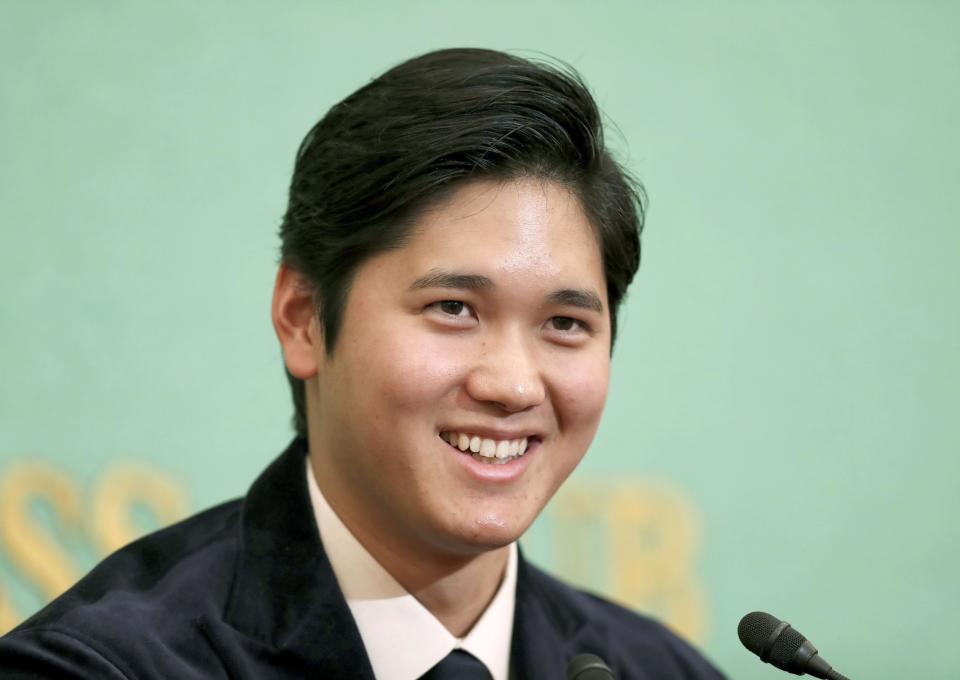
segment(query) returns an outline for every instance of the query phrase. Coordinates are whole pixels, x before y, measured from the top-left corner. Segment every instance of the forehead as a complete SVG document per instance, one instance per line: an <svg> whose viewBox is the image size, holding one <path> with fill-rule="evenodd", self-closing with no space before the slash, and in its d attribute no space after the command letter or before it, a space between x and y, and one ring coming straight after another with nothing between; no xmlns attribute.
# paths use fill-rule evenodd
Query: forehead
<svg viewBox="0 0 960 680"><path fill-rule="evenodd" d="M448 264L471 265L488 269L486 273L505 276L536 273L542 276L571 276L601 280L596 285L602 286L603 276L600 249L596 233L575 194L564 186L547 180L525 178L511 181L478 180L464 185L443 201L423 212L413 225L410 236L401 251L408 267L436 266L437 259L446 260Z"/></svg>

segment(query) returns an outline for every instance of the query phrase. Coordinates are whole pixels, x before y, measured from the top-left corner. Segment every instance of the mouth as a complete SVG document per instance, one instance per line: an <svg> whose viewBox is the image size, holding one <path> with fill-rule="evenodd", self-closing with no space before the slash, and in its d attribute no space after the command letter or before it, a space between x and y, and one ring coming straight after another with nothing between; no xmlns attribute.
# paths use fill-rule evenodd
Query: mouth
<svg viewBox="0 0 960 680"><path fill-rule="evenodd" d="M525 437L517 439L499 440L463 432L442 431L439 436L451 447L483 463L498 465L503 465L520 458L525 454L530 446L537 441L536 437Z"/></svg>

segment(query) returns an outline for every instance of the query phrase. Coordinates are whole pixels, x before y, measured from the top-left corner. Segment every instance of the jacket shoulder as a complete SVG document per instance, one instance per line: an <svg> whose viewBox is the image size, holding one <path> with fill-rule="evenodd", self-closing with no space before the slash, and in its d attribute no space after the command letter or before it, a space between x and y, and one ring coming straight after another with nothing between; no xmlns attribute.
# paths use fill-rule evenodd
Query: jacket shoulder
<svg viewBox="0 0 960 680"><path fill-rule="evenodd" d="M641 614L601 596L572 586L528 563L526 567L530 586L554 620L563 621L566 626L581 630L575 635L583 640L584 651L601 650L600 656L622 677L655 678L673 678L689 680L723 680L724 676L694 647L654 618Z"/></svg>
<svg viewBox="0 0 960 680"><path fill-rule="evenodd" d="M175 647L195 629L194 622L200 615L220 612L229 592L238 545L240 501L231 501L204 511L133 542L110 555L67 591L0 639L0 665L15 663L39 669L45 661L62 665L70 659L76 659L76 670L81 673L84 667L101 669L102 677L125 677L125 660L153 656L153 647L159 645ZM55 676L71 677L67 667L58 667Z"/></svg>

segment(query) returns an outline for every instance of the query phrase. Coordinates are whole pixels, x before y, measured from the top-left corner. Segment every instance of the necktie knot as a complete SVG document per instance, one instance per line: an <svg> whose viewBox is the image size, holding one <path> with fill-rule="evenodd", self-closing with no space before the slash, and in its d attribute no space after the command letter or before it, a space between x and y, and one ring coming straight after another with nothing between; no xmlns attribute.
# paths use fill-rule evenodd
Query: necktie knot
<svg viewBox="0 0 960 680"><path fill-rule="evenodd" d="M491 676L485 665L470 653L460 649L455 649L422 676L421 680L490 680Z"/></svg>

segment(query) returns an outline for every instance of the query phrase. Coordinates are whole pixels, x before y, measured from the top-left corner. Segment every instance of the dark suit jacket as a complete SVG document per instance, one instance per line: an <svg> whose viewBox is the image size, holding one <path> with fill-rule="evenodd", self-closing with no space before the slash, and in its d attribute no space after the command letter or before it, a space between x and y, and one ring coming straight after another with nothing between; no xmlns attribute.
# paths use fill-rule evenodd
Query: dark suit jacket
<svg viewBox="0 0 960 680"><path fill-rule="evenodd" d="M374 678L363 644L319 539L307 487L304 462L305 442L298 439L256 480L245 499L225 503L137 541L111 555L63 595L0 640L0 678L158 678L184 680L195 678ZM591 652L605 659L619 677L648 680L722 678L699 654L656 622L558 582L520 558L511 662L516 679L563 680L567 661L578 653Z"/></svg>

